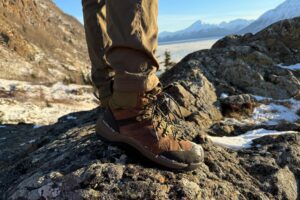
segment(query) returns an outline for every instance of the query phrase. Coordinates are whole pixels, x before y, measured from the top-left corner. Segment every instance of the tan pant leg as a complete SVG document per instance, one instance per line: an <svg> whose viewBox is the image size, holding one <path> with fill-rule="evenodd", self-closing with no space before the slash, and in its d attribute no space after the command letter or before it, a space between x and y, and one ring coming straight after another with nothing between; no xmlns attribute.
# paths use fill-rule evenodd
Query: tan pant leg
<svg viewBox="0 0 300 200"><path fill-rule="evenodd" d="M84 19L84 24L86 35L86 39L88 47L89 54L92 66L92 79L94 84L99 91L99 95L100 99L105 99L111 95L111 83L113 79L114 75L114 71L108 64L104 58L104 49L109 46L111 42L107 34L106 29L106 11L105 4L104 0L82 0Z"/></svg>
<svg viewBox="0 0 300 200"><path fill-rule="evenodd" d="M154 54L157 47L157 39L158 29L157 25L158 5L158 0L109 0L106 2L107 20L107 31L112 43L106 50L105 56L111 66L116 72L114 83L114 91L121 92L142 92L149 91L158 85L159 81L155 74L159 66Z"/></svg>

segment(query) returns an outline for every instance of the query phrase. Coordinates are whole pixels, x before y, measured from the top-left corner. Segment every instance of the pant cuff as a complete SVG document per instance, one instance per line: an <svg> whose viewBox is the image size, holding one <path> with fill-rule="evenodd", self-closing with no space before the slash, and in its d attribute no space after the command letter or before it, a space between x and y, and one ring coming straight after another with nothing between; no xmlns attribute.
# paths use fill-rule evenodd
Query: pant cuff
<svg viewBox="0 0 300 200"><path fill-rule="evenodd" d="M114 84L114 89L115 91L126 92L139 92L143 93L144 92L148 92L154 89L160 82L158 78L155 73L156 69L149 73L151 74L142 74L130 73L126 72L122 74L118 74L117 72L115 77Z"/></svg>

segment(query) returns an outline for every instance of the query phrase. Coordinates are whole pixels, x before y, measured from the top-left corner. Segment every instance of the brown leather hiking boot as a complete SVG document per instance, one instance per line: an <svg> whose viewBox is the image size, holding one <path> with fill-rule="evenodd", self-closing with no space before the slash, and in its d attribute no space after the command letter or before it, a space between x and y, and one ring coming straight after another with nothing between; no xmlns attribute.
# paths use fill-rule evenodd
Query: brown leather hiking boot
<svg viewBox="0 0 300 200"><path fill-rule="evenodd" d="M176 139L176 128L173 122L168 121L167 117L157 103L159 100L153 98L151 99L149 95L140 98L140 103L146 106L137 106L136 108L122 109L107 109L102 117L98 119L96 130L97 134L102 138L110 142L124 143L134 148L146 157L156 163L171 169L180 170L191 170L196 168L203 162L204 156L204 152L201 146L189 141L180 140ZM173 121L174 119L174 115L168 118Z"/></svg>

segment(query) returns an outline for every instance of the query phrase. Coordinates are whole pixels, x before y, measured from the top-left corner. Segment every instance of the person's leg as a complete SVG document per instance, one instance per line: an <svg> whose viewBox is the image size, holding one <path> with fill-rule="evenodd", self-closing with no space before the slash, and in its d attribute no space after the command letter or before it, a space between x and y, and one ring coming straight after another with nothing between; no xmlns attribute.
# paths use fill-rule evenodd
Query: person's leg
<svg viewBox="0 0 300 200"><path fill-rule="evenodd" d="M104 58L104 50L111 42L107 34L106 19L106 15L105 0L82 0L84 19L84 24L86 35L86 39L88 47L89 54L92 66L92 80L99 94L98 95L100 99L102 105L105 105L112 94L112 83L114 76L114 71L108 64Z"/></svg>
<svg viewBox="0 0 300 200"><path fill-rule="evenodd" d="M97 122L96 131L99 136L111 142L119 142L127 144L137 149L142 155L159 164L172 169L192 169L198 167L202 162L204 157L204 153L201 146L191 142L177 139L175 134L180 130L171 125L175 122L171 120L171 113L167 106L163 107L164 103L169 102L170 98L160 93L159 81L155 73L159 67L154 55L157 44L157 14L158 0L107 0L107 31L112 42L110 46L106 49L105 56L111 66L116 71L114 82L114 86L113 95L109 103L109 107ZM163 113L162 108L167 108L167 113Z"/></svg>
<svg viewBox="0 0 300 200"><path fill-rule="evenodd" d="M126 103L122 97L123 93L141 93L148 92L154 89L158 85L159 81L155 73L159 66L154 54L157 47L157 39L158 29L157 24L158 4L158 0L110 0L106 2L107 10L107 32L112 41L111 45L106 50L105 57L116 72L114 83L114 95L113 100L114 104L119 104Z"/></svg>

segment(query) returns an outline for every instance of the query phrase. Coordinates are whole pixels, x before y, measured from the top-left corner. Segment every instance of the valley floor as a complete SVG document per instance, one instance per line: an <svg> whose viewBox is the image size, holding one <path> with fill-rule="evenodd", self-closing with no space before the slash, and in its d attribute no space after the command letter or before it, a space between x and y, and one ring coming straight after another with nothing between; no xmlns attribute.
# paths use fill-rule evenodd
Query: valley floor
<svg viewBox="0 0 300 200"><path fill-rule="evenodd" d="M197 40L172 42L168 43L163 43L159 44L156 55L157 55L159 62L163 63L164 61L165 56L164 55L165 51L169 51L171 55L171 58L173 62L178 62L187 55L193 52L205 49L210 49L212 46L219 38L207 38L209 39Z"/></svg>

